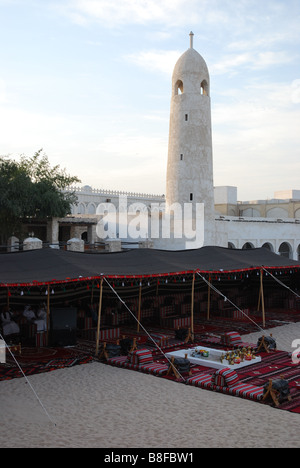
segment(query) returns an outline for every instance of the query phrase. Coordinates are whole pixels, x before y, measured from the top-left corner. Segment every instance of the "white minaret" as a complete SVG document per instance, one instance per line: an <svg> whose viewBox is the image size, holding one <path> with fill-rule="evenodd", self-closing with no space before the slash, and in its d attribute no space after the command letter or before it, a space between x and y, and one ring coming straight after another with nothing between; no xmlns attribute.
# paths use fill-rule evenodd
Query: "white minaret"
<svg viewBox="0 0 300 468"><path fill-rule="evenodd" d="M180 57L175 66L172 78L172 92L170 114L169 139L167 172L166 191L166 212L175 204L193 203L194 223L196 220L196 204L204 204L204 242L196 247L215 244L214 198L213 177L212 142L211 121L210 90L210 82L208 68L203 58L193 47L193 33L190 32L190 48Z"/></svg>

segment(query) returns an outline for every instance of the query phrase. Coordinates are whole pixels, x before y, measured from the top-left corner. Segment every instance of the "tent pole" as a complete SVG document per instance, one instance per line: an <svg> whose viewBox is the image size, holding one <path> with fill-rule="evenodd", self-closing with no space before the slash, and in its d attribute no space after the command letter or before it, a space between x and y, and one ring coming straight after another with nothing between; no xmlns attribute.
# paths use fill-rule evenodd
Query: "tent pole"
<svg viewBox="0 0 300 468"><path fill-rule="evenodd" d="M46 341L47 347L49 344L49 337L50 319L50 284L48 284L47 291L47 326L46 337Z"/></svg>
<svg viewBox="0 0 300 468"><path fill-rule="evenodd" d="M102 304L103 286L103 278L101 278L100 285L99 306L98 304L98 320L97 324L96 343L96 350L95 355L98 356L99 352L99 348L100 330L101 318Z"/></svg>
<svg viewBox="0 0 300 468"><path fill-rule="evenodd" d="M257 311L261 310L260 309L261 297L261 286L260 284L259 292L259 296L258 300Z"/></svg>
<svg viewBox="0 0 300 468"><path fill-rule="evenodd" d="M207 320L210 320L210 302L211 290L210 285L211 279L211 275L209 275L209 278L208 293L207 310Z"/></svg>
<svg viewBox="0 0 300 468"><path fill-rule="evenodd" d="M260 274L260 293L262 308L262 314L263 324L263 328L265 328L265 309L264 298L263 281L263 270L261 267Z"/></svg>
<svg viewBox="0 0 300 468"><path fill-rule="evenodd" d="M191 303L191 332L193 338L194 336L194 297L195 279L195 271L193 274L192 286Z"/></svg>
<svg viewBox="0 0 300 468"><path fill-rule="evenodd" d="M141 312L141 299L142 287L142 283L140 282L139 290L139 294L138 309L138 317L137 328L137 332L141 331L140 330L140 326Z"/></svg>

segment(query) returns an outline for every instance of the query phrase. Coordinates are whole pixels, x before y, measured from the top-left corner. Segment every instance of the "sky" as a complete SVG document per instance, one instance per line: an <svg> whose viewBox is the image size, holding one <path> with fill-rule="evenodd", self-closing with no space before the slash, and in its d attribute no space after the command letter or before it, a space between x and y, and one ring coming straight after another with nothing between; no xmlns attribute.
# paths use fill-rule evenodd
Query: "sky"
<svg viewBox="0 0 300 468"><path fill-rule="evenodd" d="M300 189L300 0L41 0L0 0L0 155L16 159L21 155L31 156L42 147L52 166L57 164L69 174L80 177L82 185L89 185L94 188L161 195L165 193L172 74L176 61L189 48L189 32L194 32L194 47L204 58L209 68L211 84L214 186L238 186L238 200L272 199L276 191Z"/></svg>

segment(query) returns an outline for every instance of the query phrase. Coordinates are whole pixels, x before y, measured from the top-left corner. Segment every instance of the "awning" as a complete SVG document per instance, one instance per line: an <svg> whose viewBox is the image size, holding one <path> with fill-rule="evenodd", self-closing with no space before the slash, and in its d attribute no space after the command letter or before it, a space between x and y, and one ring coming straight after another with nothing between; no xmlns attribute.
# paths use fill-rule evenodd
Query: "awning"
<svg viewBox="0 0 300 468"><path fill-rule="evenodd" d="M300 263L282 256L275 254L264 248L242 250L208 246L196 250L168 251L149 249L136 249L113 253L86 253L67 251L48 248L30 251L0 254L0 287L15 286L29 286L87 280L91 280L104 276L108 278L137 278L186 274L198 271L204 273L224 273L259 269L263 267L267 269L281 269L292 270L300 268Z"/></svg>

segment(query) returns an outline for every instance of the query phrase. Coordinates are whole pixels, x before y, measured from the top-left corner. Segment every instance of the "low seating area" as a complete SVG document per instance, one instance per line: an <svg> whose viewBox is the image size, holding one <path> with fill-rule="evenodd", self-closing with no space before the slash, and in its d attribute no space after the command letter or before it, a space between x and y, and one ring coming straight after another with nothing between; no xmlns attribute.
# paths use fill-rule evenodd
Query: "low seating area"
<svg viewBox="0 0 300 468"><path fill-rule="evenodd" d="M243 341L239 333L235 331L228 331L220 335L212 334L208 334L204 337L202 337L202 341L209 344L234 349L240 347L247 347L256 348L257 344L246 342Z"/></svg>
<svg viewBox="0 0 300 468"><path fill-rule="evenodd" d="M274 396L275 389L266 381L261 380L253 381L248 376L253 374L269 376L273 370L275 377L278 372L277 368L274 364L276 357L276 350L270 354L268 350L263 349L264 357L266 364L261 360L258 364L254 364L254 370L242 368L242 372L228 367L222 368L202 367L206 364L195 364L187 359L188 354L182 359L175 362L175 359L171 360L164 354L156 355L154 351L141 344L124 355L115 355L107 358L106 363L110 365L133 370L165 378L174 379L183 384L242 398L258 402L266 402L271 395L273 403L278 407L278 401ZM223 347L226 342L227 349L232 349L250 344L243 341L238 333L234 332L229 332L224 335ZM288 394L290 402L290 391L288 381L280 380L285 384L284 391ZM175 349L186 349L187 344L184 342L180 344ZM252 344L252 348L257 348L257 345ZM276 378L273 382L277 382Z"/></svg>
<svg viewBox="0 0 300 468"><path fill-rule="evenodd" d="M229 351L235 357L244 348L255 350L253 354L264 353L264 358L269 353L276 352L276 341L271 337L263 337L256 343L245 342L239 332L244 333L244 329L232 330L233 323L216 327L214 323L197 322L193 324L193 333L191 333L191 317L187 315L190 304L182 299L181 303L165 304L161 307L161 323L152 322L144 328L139 322L139 327L131 327L127 325L118 325L119 321L115 323L102 323L99 332L99 340L96 344L98 334L95 319L86 315L85 311L80 310L77 316L77 337L84 343L93 343L95 359L116 367L133 370L168 379L176 380L186 385L260 402L264 402L269 394L277 406L277 398L292 389L293 396L299 382L292 380L297 371L285 361L279 365L279 370L271 364L258 367L258 363L250 362L251 369L241 370L250 363L243 365L227 358L225 364L219 357L214 361L209 359L198 361L192 358L191 348L208 344L212 349L211 357L215 357L215 354ZM46 332L38 332L36 324L29 324L22 319L20 325L23 336L38 348L47 347ZM282 391L283 379L278 380L280 369L284 369L283 374L287 374L287 380ZM185 351L184 357L176 354ZM270 375L273 380L272 384L268 382ZM254 361L256 357L250 357L250 361ZM171 353L175 354L174 358L169 357ZM280 384L280 390L275 386Z"/></svg>
<svg viewBox="0 0 300 468"><path fill-rule="evenodd" d="M191 325L191 317L189 316L177 317L179 316L169 316L161 320L161 324L166 327L172 329L176 329L179 327L190 327Z"/></svg>
<svg viewBox="0 0 300 468"><path fill-rule="evenodd" d="M170 336L167 334L165 334L156 332L154 333L149 333L152 339L148 338L148 341L151 343L155 342L158 346L163 347L169 346L168 345Z"/></svg>
<svg viewBox="0 0 300 468"><path fill-rule="evenodd" d="M247 342L244 342L241 337L240 334L234 331L229 331L231 332L226 332L222 335L221 340L221 345L223 346L235 348L240 347L247 347L256 348L256 344Z"/></svg>
<svg viewBox="0 0 300 468"><path fill-rule="evenodd" d="M212 374L200 373L189 378L186 382L187 384L206 389L228 394L248 399L259 401L263 399L264 393L264 387L260 387L240 382L239 378L236 372L228 368L218 370Z"/></svg>
<svg viewBox="0 0 300 468"><path fill-rule="evenodd" d="M263 386L256 386L241 382L237 374L234 370L227 368L215 370L213 373L205 372L201 372L190 376L190 371L184 383L193 386L247 399L262 401L264 397L265 390ZM131 351L127 356L117 356L106 359L107 364L123 368L142 372L158 376L166 376L170 374L170 363L163 363L154 360L151 350L144 348ZM177 376L175 371L174 375Z"/></svg>
<svg viewBox="0 0 300 468"><path fill-rule="evenodd" d="M142 349L135 350L131 352L126 356L119 356L107 359L108 364L129 369L136 370L147 373L155 375L163 375L167 373L169 368L168 364L163 364L154 361L152 352L146 348L140 348Z"/></svg>
<svg viewBox="0 0 300 468"><path fill-rule="evenodd" d="M199 362L192 358L194 348L199 347L200 351L205 349L205 340L199 341L199 336L192 335L190 328L181 328L173 330L152 327L147 329L147 334L142 328L139 332L132 328L114 327L102 327L100 334L100 349L95 354L95 332L94 328L91 341L83 339L78 344L78 350L85 350L90 342L89 360L94 359L119 368L128 369L167 379L174 380L182 384L221 393L262 403L269 401L277 406L287 406L295 408L294 412L300 412L300 368L294 364L289 353L276 350L276 342L272 337L260 337L256 344L245 342L239 333L235 331L224 331L218 336L212 334L211 353ZM216 366L212 365L212 359L226 351L233 356L237 356L242 347L249 348L256 349L250 360L251 365L244 366L240 363L227 362L217 357ZM44 332L38 334L39 346L43 347ZM73 358L67 361L73 363L78 360ZM5 378L11 375L6 371ZM260 362L253 362L258 357ZM50 368L55 368L52 363Z"/></svg>

